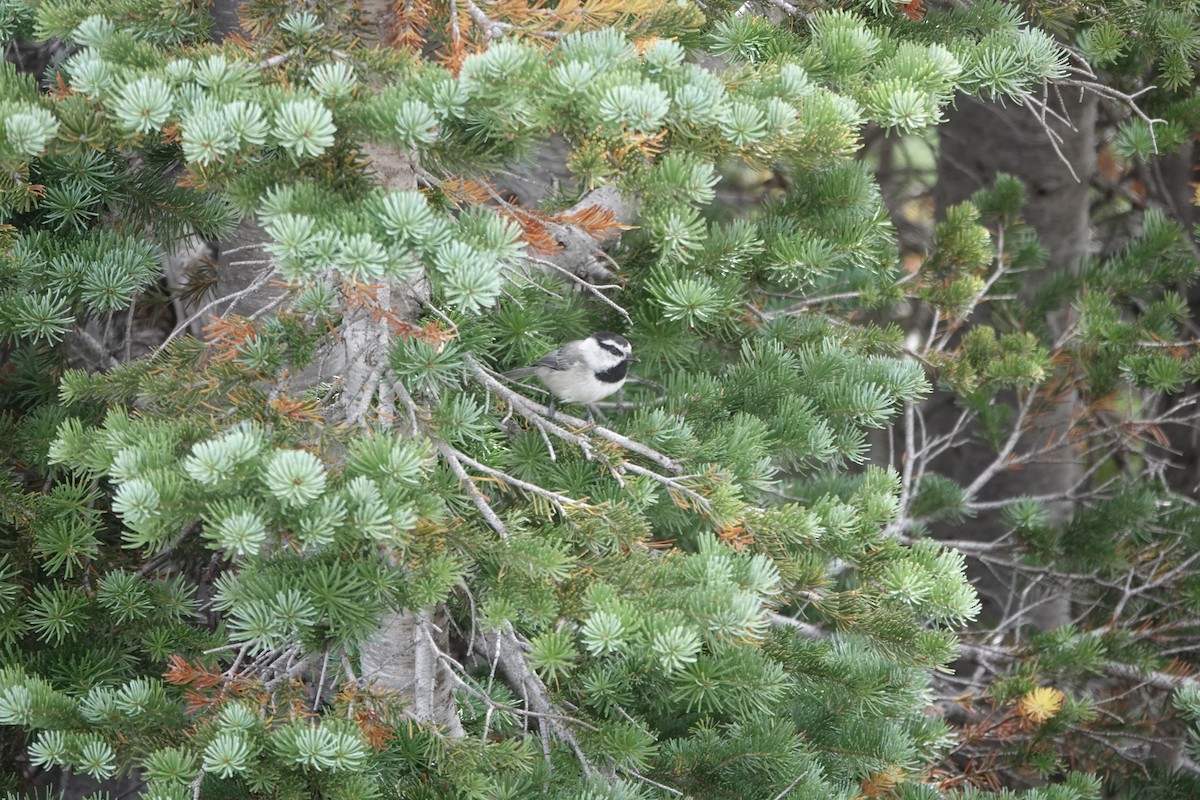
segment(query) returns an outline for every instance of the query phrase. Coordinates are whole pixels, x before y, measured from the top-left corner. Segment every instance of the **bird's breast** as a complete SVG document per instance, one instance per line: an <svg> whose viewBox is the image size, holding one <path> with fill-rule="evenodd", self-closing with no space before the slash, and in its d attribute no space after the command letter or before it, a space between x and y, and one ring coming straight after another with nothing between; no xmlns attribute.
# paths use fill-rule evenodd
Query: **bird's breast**
<svg viewBox="0 0 1200 800"><path fill-rule="evenodd" d="M602 381L593 377L589 380L576 383L560 395L560 399L566 402L576 402L586 404L594 403L615 393L625 382L623 378L617 381Z"/></svg>
<svg viewBox="0 0 1200 800"><path fill-rule="evenodd" d="M615 371L611 369L601 373L595 373L579 365L570 370L560 371L546 370L539 376L555 397L564 402L593 403L616 392L624 384L626 370Z"/></svg>

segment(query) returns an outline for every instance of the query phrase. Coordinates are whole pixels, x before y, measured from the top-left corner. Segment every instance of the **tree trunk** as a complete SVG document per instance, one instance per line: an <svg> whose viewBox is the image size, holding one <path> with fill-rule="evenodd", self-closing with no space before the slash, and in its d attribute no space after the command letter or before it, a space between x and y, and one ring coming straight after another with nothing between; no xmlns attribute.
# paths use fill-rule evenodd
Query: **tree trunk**
<svg viewBox="0 0 1200 800"><path fill-rule="evenodd" d="M1150 189L1150 198L1165 207L1168 214L1186 230L1191 231L1196 220L1196 207L1193 203L1196 191L1197 153L1193 143L1188 143L1176 151L1153 160L1143 167L1148 179L1144 182ZM1195 499L1200 496L1200 431L1193 424L1165 425L1164 432L1171 442L1171 448L1177 455L1171 460L1179 466L1166 471L1165 478L1173 490ZM1193 319L1200 318L1200 287L1193 283L1189 286L1181 286L1180 290L1188 300Z"/></svg>
<svg viewBox="0 0 1200 800"><path fill-rule="evenodd" d="M443 604L420 612L397 611L384 616L375 635L360 647L359 678L367 686L408 697L413 718L434 724L451 737L464 735L451 685L439 652L448 649L448 612ZM400 418L390 406L392 394L384 376L387 349L391 336L388 322L361 308L346 314L333 343L312 364L289 382L293 392L338 378L342 390L330 422L356 427L368 424L391 425ZM270 267L270 257L265 248L269 237L253 218L244 219L229 241L220 244L218 296L238 296L229 309L232 314L253 315L270 306L282 290L260 279ZM381 187L407 191L418 187L413 166L406 154L373 144L364 148ZM403 283L382 286L377 293L378 302L393 318L416 320L421 302L428 299L428 283L422 275ZM218 0L213 5L214 37L219 39L237 30L238 0ZM363 3L364 16L373 21L377 41L386 43L390 30L390 7L386 2ZM225 314L225 304L213 311Z"/></svg>
<svg viewBox="0 0 1200 800"><path fill-rule="evenodd" d="M974 191L991 185L997 173L1009 173L1021 179L1029 189L1023 214L1051 255L1046 270L1076 271L1091 242L1089 219L1090 180L1095 168L1096 95L1088 94L1081 99L1072 95L1064 99L1066 116L1073 124L1074 130L1053 119L1046 119L1049 128L1063 138L1058 147L1070 168L1056 152L1045 129L1033 112L1022 106L1003 106L960 95L947 122L939 127L940 143L935 197L939 211L969 198ZM1026 286L1034 290L1038 282L1036 275Z"/></svg>
<svg viewBox="0 0 1200 800"><path fill-rule="evenodd" d="M1089 95L1064 98L1064 114L1072 126L1047 118L1046 123L1061 139L1057 153L1042 122L1025 106L990 103L961 96L947 123L941 126L936 197L939 214L951 205L967 200L973 192L991 185L997 173L1009 173L1021 179L1028 187L1023 215L1050 255L1045 271L1022 279L1022 293L1032 298L1043 279L1054 271L1076 272L1090 245L1089 203L1090 179L1095 167L1096 97ZM1027 613L1016 621L1046 628L1065 624L1071 615L1068 600L1049 596L1019 598L1013 576L976 568L971 575L984 603L985 616L1000 618L1013 614L1014 604L1024 602ZM1033 463L1018 471L1000 472L974 500L986 501L1025 495L1043 495L1066 491L1078 482L1083 467L1067 458L1050 463ZM1058 397L1018 445L1018 452L1046 444L1050 436L1062 441L1077 410L1073 393ZM969 483L996 455L987 447L972 445L951 451L934 469ZM953 536L980 541L992 541L1004 532L999 512L991 512L957 525ZM934 397L925 411L935 437L956 419L949 395ZM1070 517L1070 502L1047 503L1051 523L1061 523ZM1059 317L1046 320L1052 333L1062 332L1067 320Z"/></svg>

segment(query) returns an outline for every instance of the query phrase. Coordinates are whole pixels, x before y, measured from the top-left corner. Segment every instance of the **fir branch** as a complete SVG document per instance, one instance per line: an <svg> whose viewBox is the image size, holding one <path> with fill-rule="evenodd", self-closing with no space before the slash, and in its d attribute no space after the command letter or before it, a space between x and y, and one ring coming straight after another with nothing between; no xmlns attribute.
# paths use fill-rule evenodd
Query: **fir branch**
<svg viewBox="0 0 1200 800"><path fill-rule="evenodd" d="M807 777L808 772L801 772L782 790L771 799L774 800L781 800L802 780Z"/></svg>
<svg viewBox="0 0 1200 800"><path fill-rule="evenodd" d="M199 531L202 525L199 520L185 526L169 541L158 550L155 555L145 561L139 569L137 574L147 576L155 572L167 564L173 556L176 548L191 534Z"/></svg>
<svg viewBox="0 0 1200 800"><path fill-rule="evenodd" d="M574 733L562 720L567 719L574 724L579 724L583 721L568 718L556 711L547 687L525 657L528 645L509 627L497 631L494 640L484 635L480 640L488 659L494 658L510 683L525 699L527 708L544 718L543 734L551 733L564 742L574 751L586 776L596 771L582 750Z"/></svg>
<svg viewBox="0 0 1200 800"><path fill-rule="evenodd" d="M314 713L319 713L326 681L327 671L331 653L328 647L324 649L321 668L319 675L318 682L311 708Z"/></svg>
<svg viewBox="0 0 1200 800"><path fill-rule="evenodd" d="M447 672L456 685L486 705L490 710L558 723L567 723L594 732L600 732L598 727L581 719L555 711L542 712L505 705L497 702L465 678L470 676L472 672L438 645L427 628L421 628L439 659L449 668ZM492 648L493 652L488 657L492 664L496 665L500 664L501 648ZM483 636L479 641L485 641L487 636ZM547 707L552 707L547 701Z"/></svg>
<svg viewBox="0 0 1200 800"><path fill-rule="evenodd" d="M677 493L691 499L694 504L712 520L713 508L710 500L684 484L683 480L692 477L706 477L701 475L672 477L665 476L630 462L626 462L617 467L617 471L625 471L650 478L667 488L668 492L673 495Z"/></svg>
<svg viewBox="0 0 1200 800"><path fill-rule="evenodd" d="M572 219L584 218L588 212L610 214L615 230L627 228L636 214L636 205L613 186L604 186L586 193L574 205L550 220L533 213L516 203L510 202L486 182L482 188L492 200L514 218L528 220L549 228L557 229L556 242L561 248L543 258L537 257L532 242L527 249L527 261L549 268L569 278L630 320L629 313L599 292L605 288L617 288L620 284L616 283L619 267L583 226L571 223ZM596 264L594 258L598 255L609 261L617 271L611 271Z"/></svg>
<svg viewBox="0 0 1200 800"><path fill-rule="evenodd" d="M507 527L491 507L486 498L479 490L471 477L466 471L457 451L441 440L435 440L435 445L460 482L461 487L466 490L476 508L491 528L503 538L507 538L509 534Z"/></svg>
<svg viewBox="0 0 1200 800"><path fill-rule="evenodd" d="M196 776L188 785L192 795L193 800L200 800L201 796L201 787L206 776L206 771L203 765L200 765Z"/></svg>
<svg viewBox="0 0 1200 800"><path fill-rule="evenodd" d="M124 345L125 345L123 362L128 363L132 360L133 328L137 300L140 296L140 294L135 294L126 313L126 323L124 333Z"/></svg>
<svg viewBox="0 0 1200 800"><path fill-rule="evenodd" d="M409 436L417 436L419 431L418 416L418 409L417 404L401 381L391 381L388 384L394 392L407 413L408 429Z"/></svg>
<svg viewBox="0 0 1200 800"><path fill-rule="evenodd" d="M93 337L85 328L76 326L72 332L75 341L83 345L95 358L99 359L106 368L113 369L120 366L120 362L108 352L107 348Z"/></svg>
<svg viewBox="0 0 1200 800"><path fill-rule="evenodd" d="M627 766L618 766L617 768L622 774L631 776L636 779L661 790L678 797L684 797L688 796L684 792L651 779L632 768Z"/></svg>
<svg viewBox="0 0 1200 800"><path fill-rule="evenodd" d="M1149 93L1158 88L1156 85L1149 85L1132 92L1125 92L1095 80L1085 78L1062 78L1057 80L1056 84L1092 92L1105 99L1112 100L1124 105L1132 113L1148 125L1153 140L1154 134L1154 124L1165 124L1166 120L1159 118L1152 118L1142 110L1137 101L1142 96ZM1157 153L1157 143L1154 139L1153 149Z"/></svg>
<svg viewBox="0 0 1200 800"><path fill-rule="evenodd" d="M257 63L256 67L261 70L270 69L281 65L287 62L293 55L291 51L281 53L277 54Z"/></svg>
<svg viewBox="0 0 1200 800"><path fill-rule="evenodd" d="M1035 100L1031 94L1024 94L1021 98L1022 104L1031 112L1042 128L1060 162L1066 167L1071 176L1076 182L1080 182L1079 176L1070 160L1061 149L1062 135L1051 126L1047 119L1048 115L1055 117L1062 124L1072 131L1076 130L1075 126L1063 116L1052 111L1046 98Z"/></svg>
<svg viewBox="0 0 1200 800"><path fill-rule="evenodd" d="M994 260L995 265L979 292L971 300L968 306L960 315L960 319L964 320L973 313L980 303L988 296L990 291L1001 278L1005 276L1010 263L1006 257L1005 244L1006 227L999 226L996 232L994 245L996 256ZM950 341L950 332L949 330L937 347L938 351L944 351Z"/></svg>
<svg viewBox="0 0 1200 800"><path fill-rule="evenodd" d="M448 0L449 8L449 21L451 33L450 41L452 52L456 54L462 51L462 45L457 0Z"/></svg>
<svg viewBox="0 0 1200 800"><path fill-rule="evenodd" d="M900 519L890 524L885 530L885 535L892 535L902 529L906 523L908 511L913 496L914 488L918 485L919 479L914 479L914 473L920 465L915 445L917 409L915 403L907 402L904 407L904 456L901 463L901 483L898 504L901 511Z"/></svg>
<svg viewBox="0 0 1200 800"><path fill-rule="evenodd" d="M1200 688L1200 680L1192 676L1184 675L1176 675L1115 660L1106 660L1103 664L1103 671L1112 677L1135 682L1164 691L1173 692L1185 686ZM1025 653L994 645L979 644L968 641L960 641L958 648L960 655L986 663L1007 662L1017 663L1027 657Z"/></svg>
<svg viewBox="0 0 1200 800"><path fill-rule="evenodd" d="M439 437L431 436L435 446L470 497L473 504L490 527L504 539L510 535L508 529L464 468L460 453ZM401 382L396 382L395 387L397 394L409 417L411 434L416 435L419 429L417 418L418 409L415 402Z"/></svg>
<svg viewBox="0 0 1200 800"><path fill-rule="evenodd" d="M995 501L982 501L974 500L967 503L967 508L975 512L1000 510L1021 502L1031 501L1041 503L1068 502L1077 504L1089 497L1101 494L1113 481L1084 491L1096 475L1105 465L1104 460L1097 460L1086 468L1070 487L1058 492L1024 496L1017 498L1007 498Z"/></svg>
<svg viewBox="0 0 1200 800"><path fill-rule="evenodd" d="M470 371L482 385L499 396L512 406L521 410L523 415L533 423L558 437L578 445L589 459L596 454L590 440L566 430L548 419L548 409L503 386L493 375L472 359L468 359L467 364ZM673 474L681 474L682 468L676 461L644 445L604 427L592 424L585 420L556 411L555 419L564 421L581 430L587 430L631 452L646 458Z"/></svg>
<svg viewBox="0 0 1200 800"><path fill-rule="evenodd" d="M809 639L827 639L831 634L809 623L805 623L795 619L780 614L776 612L767 612L767 617L771 625L776 628L784 628L794 630L797 634Z"/></svg>
<svg viewBox="0 0 1200 800"><path fill-rule="evenodd" d="M566 518L566 507L588 507L587 504L565 495L519 479L483 464L441 441L435 439L439 452L449 459L459 462L459 469L464 465L506 484L547 500Z"/></svg>

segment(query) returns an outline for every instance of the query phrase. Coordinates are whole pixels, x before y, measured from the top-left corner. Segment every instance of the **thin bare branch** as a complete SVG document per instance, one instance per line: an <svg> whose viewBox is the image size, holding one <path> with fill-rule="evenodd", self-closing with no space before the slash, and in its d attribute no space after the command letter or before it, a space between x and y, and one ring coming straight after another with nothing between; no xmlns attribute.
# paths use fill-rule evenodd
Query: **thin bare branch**
<svg viewBox="0 0 1200 800"><path fill-rule="evenodd" d="M161 354L174 339L187 330L190 324L201 317L212 309L223 303L229 303L224 315L228 314L229 310L235 302L259 289L268 282L272 274L272 270L264 270L247 286L240 290L213 300L208 303L181 323L177 324L175 328L158 347L148 356L151 360ZM267 262L252 262L261 264Z"/></svg>

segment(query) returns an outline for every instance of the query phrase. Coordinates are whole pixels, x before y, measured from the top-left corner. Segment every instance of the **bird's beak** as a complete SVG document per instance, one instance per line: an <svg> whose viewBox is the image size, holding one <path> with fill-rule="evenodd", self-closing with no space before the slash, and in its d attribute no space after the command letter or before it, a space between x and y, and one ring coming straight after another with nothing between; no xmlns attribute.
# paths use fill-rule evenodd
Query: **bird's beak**
<svg viewBox="0 0 1200 800"><path fill-rule="evenodd" d="M631 355L626 359L630 362L636 363L641 361L641 359L637 357L635 357Z"/></svg>

